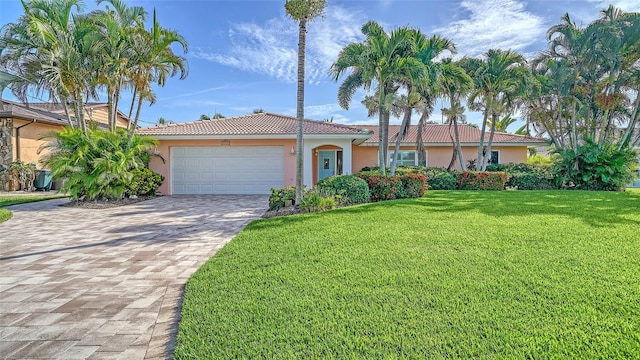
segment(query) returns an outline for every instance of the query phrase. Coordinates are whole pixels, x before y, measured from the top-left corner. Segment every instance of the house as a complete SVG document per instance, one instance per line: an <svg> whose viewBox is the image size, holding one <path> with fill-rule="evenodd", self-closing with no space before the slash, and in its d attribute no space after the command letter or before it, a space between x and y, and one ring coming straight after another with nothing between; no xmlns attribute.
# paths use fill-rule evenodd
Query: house
<svg viewBox="0 0 640 360"><path fill-rule="evenodd" d="M295 184L296 168L296 118L272 113L258 113L244 116L151 127L137 130L139 134L153 136L160 141L155 152L160 156L151 160L150 168L165 176L165 180L159 190L163 194L254 194L269 193L269 189ZM376 126L349 126L328 122L304 120L304 183L309 188L320 179L337 174L351 174L359 171L365 166L376 166L378 155L378 130ZM427 125L422 133L429 166L447 166L451 158L452 148L448 125ZM495 161L504 163L526 161L527 147L545 144L544 139L499 133L494 138ZM477 154L479 130L463 124L460 129L465 159L470 159ZM412 127L402 144L399 165L417 165L415 145L417 127ZM389 134L391 150L400 126L391 125Z"/></svg>
<svg viewBox="0 0 640 360"><path fill-rule="evenodd" d="M58 131L69 124L61 104L38 103L25 104L2 99L0 110L0 166L16 160L20 160L26 163L35 163L39 168L41 165L40 161L46 153L46 151L39 154L38 149L48 141L41 138L46 134L53 131ZM85 105L85 116L99 125L106 126L108 115L106 103L90 103ZM126 116L119 112L118 117L118 126L125 127L129 124Z"/></svg>

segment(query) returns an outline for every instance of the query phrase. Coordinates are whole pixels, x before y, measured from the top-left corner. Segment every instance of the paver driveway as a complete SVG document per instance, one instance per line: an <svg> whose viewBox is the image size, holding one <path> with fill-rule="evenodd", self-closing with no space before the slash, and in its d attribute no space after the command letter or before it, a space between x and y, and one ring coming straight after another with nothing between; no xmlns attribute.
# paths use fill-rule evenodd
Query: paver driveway
<svg viewBox="0 0 640 360"><path fill-rule="evenodd" d="M85 209L63 206L68 200L62 199L12 206L13 218L0 225L0 357L12 359L36 358L59 359L118 359L169 358L173 349L182 292L189 276L252 219L259 217L266 210L267 196L173 196L158 198L119 208L103 209Z"/></svg>

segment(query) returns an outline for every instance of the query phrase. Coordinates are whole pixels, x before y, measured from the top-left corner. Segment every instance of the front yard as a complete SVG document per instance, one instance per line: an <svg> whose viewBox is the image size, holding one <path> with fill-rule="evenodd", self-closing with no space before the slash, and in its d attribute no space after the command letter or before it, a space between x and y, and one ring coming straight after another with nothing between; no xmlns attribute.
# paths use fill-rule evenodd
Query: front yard
<svg viewBox="0 0 640 360"><path fill-rule="evenodd" d="M197 271L187 285L175 354L176 359L225 358L619 358L640 358L640 196L640 192L614 193L567 191L469 192L465 191L447 192L429 191L424 198L364 205L327 212L255 221Z"/></svg>

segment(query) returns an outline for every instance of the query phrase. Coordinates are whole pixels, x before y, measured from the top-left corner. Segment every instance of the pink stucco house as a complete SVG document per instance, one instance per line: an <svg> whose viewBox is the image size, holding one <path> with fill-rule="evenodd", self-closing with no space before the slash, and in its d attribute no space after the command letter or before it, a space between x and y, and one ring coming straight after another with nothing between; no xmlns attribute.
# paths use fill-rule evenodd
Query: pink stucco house
<svg viewBox="0 0 640 360"><path fill-rule="evenodd" d="M159 190L162 194L268 194L270 189L295 184L296 118L272 113L259 113L244 116L151 127L140 129L140 134L153 136L160 141L156 151L162 158L154 157L150 165L153 170L165 176L165 180ZM349 174L357 172L365 166L377 165L378 143L377 127L372 125L354 126L305 119L304 132L304 182L309 188L320 179L337 174ZM543 139L517 135L498 133L494 138L492 158L499 163L526 162L527 148L546 144ZM422 133L428 166L447 166L451 158L452 148L448 125L427 125ZM460 131L464 156L467 160L476 156L481 132L472 126L462 125ZM417 127L412 127L401 144L400 165L417 165L416 142ZM400 126L391 125L389 133L391 147L395 141Z"/></svg>

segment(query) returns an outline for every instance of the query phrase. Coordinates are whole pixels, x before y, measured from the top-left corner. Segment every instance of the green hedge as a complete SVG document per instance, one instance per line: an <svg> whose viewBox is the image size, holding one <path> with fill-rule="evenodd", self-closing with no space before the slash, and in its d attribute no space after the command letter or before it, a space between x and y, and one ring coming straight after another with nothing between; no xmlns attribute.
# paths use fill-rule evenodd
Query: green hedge
<svg viewBox="0 0 640 360"><path fill-rule="evenodd" d="M506 183L509 178L509 174L502 172L484 172L466 171L459 174L457 178L457 185L460 190L504 190Z"/></svg>
<svg viewBox="0 0 640 360"><path fill-rule="evenodd" d="M510 177L507 182L506 186L514 188L518 190L549 190L556 189L553 177L546 177L539 174L533 173L520 172L510 173Z"/></svg>
<svg viewBox="0 0 640 360"><path fill-rule="evenodd" d="M371 200L371 194L368 185L366 181L353 175L337 175L321 179L316 185L317 188L321 193L334 196L340 205L348 205L366 203Z"/></svg>
<svg viewBox="0 0 640 360"><path fill-rule="evenodd" d="M157 190L164 180L164 176L161 175L147 168L140 168L132 171L132 180L126 185L125 192L126 195L146 196L155 195Z"/></svg>

